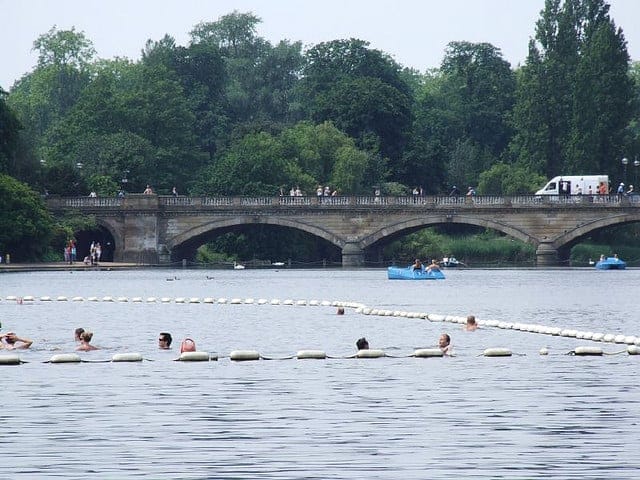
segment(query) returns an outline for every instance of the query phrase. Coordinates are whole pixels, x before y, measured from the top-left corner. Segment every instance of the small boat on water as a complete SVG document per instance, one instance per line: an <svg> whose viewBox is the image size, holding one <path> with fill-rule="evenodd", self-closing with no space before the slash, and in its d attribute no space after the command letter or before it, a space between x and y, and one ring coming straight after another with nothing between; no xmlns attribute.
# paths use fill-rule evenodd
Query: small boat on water
<svg viewBox="0 0 640 480"><path fill-rule="evenodd" d="M626 269L626 262L620 259L616 256L612 257L601 258L595 265L595 269L608 270L622 270Z"/></svg>
<svg viewBox="0 0 640 480"><path fill-rule="evenodd" d="M434 269L430 271L423 266L419 269L414 269L413 266L405 267L400 267L390 266L388 269L388 279L415 280L429 280L446 279L442 271Z"/></svg>
<svg viewBox="0 0 640 480"><path fill-rule="evenodd" d="M237 262L234 261L233 268L235 270L244 270L245 268L245 266L237 263Z"/></svg>
<svg viewBox="0 0 640 480"><path fill-rule="evenodd" d="M450 257L444 257L440 263L441 266L449 268L455 267L466 266L463 262L461 262L451 255Z"/></svg>

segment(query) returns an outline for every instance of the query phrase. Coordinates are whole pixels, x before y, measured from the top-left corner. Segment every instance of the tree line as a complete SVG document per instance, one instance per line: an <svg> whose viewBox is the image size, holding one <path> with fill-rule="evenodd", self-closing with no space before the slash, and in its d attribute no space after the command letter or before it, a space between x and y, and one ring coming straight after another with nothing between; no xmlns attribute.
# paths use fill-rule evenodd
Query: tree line
<svg viewBox="0 0 640 480"><path fill-rule="evenodd" d="M299 41L283 40L273 45L257 33L261 20L252 13L233 12L214 21L195 24L184 47L169 36L147 41L137 62L125 58L99 59L84 32L52 28L34 41L38 64L0 96L0 171L40 192L64 195L115 195L118 191L141 192L148 183L159 193L170 193L174 186L183 194L232 195L274 195L298 185L305 194L313 194L320 184L344 194L371 194L376 187L389 194L405 194L420 186L425 194L445 194L455 186L473 185L480 194L528 194L542 185L547 177L563 174L606 174L619 179L623 173L622 157L635 159L640 150L640 65L630 61L623 30L615 25L605 0L545 0L524 65L512 67L493 44L453 41L447 45L440 68L422 72L401 66L388 53L371 48L367 41L353 38L333 40L304 48Z"/></svg>

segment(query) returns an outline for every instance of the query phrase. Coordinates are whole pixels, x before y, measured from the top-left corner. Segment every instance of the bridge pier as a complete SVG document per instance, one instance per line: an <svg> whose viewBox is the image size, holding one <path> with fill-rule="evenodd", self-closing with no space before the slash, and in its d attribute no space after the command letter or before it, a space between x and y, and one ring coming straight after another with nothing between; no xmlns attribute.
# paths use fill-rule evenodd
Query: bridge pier
<svg viewBox="0 0 640 480"><path fill-rule="evenodd" d="M356 267L363 266L365 258L364 251L358 244L357 242L349 242L345 244L342 250L342 267Z"/></svg>
<svg viewBox="0 0 640 480"><path fill-rule="evenodd" d="M559 266L558 250L549 243L540 243L536 250L536 264L538 267Z"/></svg>

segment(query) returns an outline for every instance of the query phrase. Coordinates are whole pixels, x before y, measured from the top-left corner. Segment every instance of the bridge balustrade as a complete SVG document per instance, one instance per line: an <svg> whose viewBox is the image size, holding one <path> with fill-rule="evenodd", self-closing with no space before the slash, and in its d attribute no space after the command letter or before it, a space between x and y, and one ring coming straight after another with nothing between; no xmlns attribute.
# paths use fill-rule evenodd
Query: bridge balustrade
<svg viewBox="0 0 640 480"><path fill-rule="evenodd" d="M500 207L516 207L543 208L563 206L580 207L608 207L615 206L640 207L640 195L625 196L615 194L609 195L536 196L532 195L497 196L493 195L463 196L454 197L444 196L346 196L323 197L311 196L292 197L224 196L220 197L206 196L199 197L181 196L177 197L169 196L129 195L125 197L64 197L50 196L46 198L48 207L55 210L72 208L83 209L136 207L153 208L153 205L172 207L215 208L234 207L315 207L322 208L365 207L376 208L381 207L414 209L447 208L466 209Z"/></svg>

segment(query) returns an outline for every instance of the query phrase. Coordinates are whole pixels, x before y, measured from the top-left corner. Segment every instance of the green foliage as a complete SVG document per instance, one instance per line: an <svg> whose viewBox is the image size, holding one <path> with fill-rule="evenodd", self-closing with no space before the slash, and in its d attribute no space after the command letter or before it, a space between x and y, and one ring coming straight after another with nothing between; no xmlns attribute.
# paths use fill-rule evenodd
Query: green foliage
<svg viewBox="0 0 640 480"><path fill-rule="evenodd" d="M525 167L509 164L499 163L494 165L489 169L480 174L480 178L478 186L478 193L486 195L507 195L530 194L541 188L546 183L546 178L529 170Z"/></svg>
<svg viewBox="0 0 640 480"><path fill-rule="evenodd" d="M486 265L523 264L533 264L535 260L535 248L531 245L503 236L496 232L490 231L483 231L473 234L448 236L438 232L436 228L427 228L409 235L401 240L396 241L384 249L385 258L394 259L398 262L410 262L415 258L430 260L452 255L469 266Z"/></svg>
<svg viewBox="0 0 640 480"><path fill-rule="evenodd" d="M4 213L0 217L0 251L4 254L10 253L14 261L36 260L46 249L51 233L53 222L40 196L26 185L7 175L0 175L0 211Z"/></svg>
<svg viewBox="0 0 640 480"><path fill-rule="evenodd" d="M13 173L15 162L18 146L19 138L19 132L22 127L15 114L7 104L6 99L6 93L0 87L0 173Z"/></svg>
<svg viewBox="0 0 640 480"><path fill-rule="evenodd" d="M609 15L609 5L602 0L575 0L562 2L548 0L536 27L536 38L530 42L528 59L521 71L513 122L516 133L511 146L511 152L520 162L549 177L561 174L594 172L612 175L620 171L618 163L624 152L624 132L631 118L632 100L631 82L628 73L629 59L623 34L614 24Z"/></svg>
<svg viewBox="0 0 640 480"><path fill-rule="evenodd" d="M96 174L89 177L87 184L88 188L91 192L95 192L98 196L115 196L118 192L120 188L118 183L109 176L105 175L98 175Z"/></svg>

